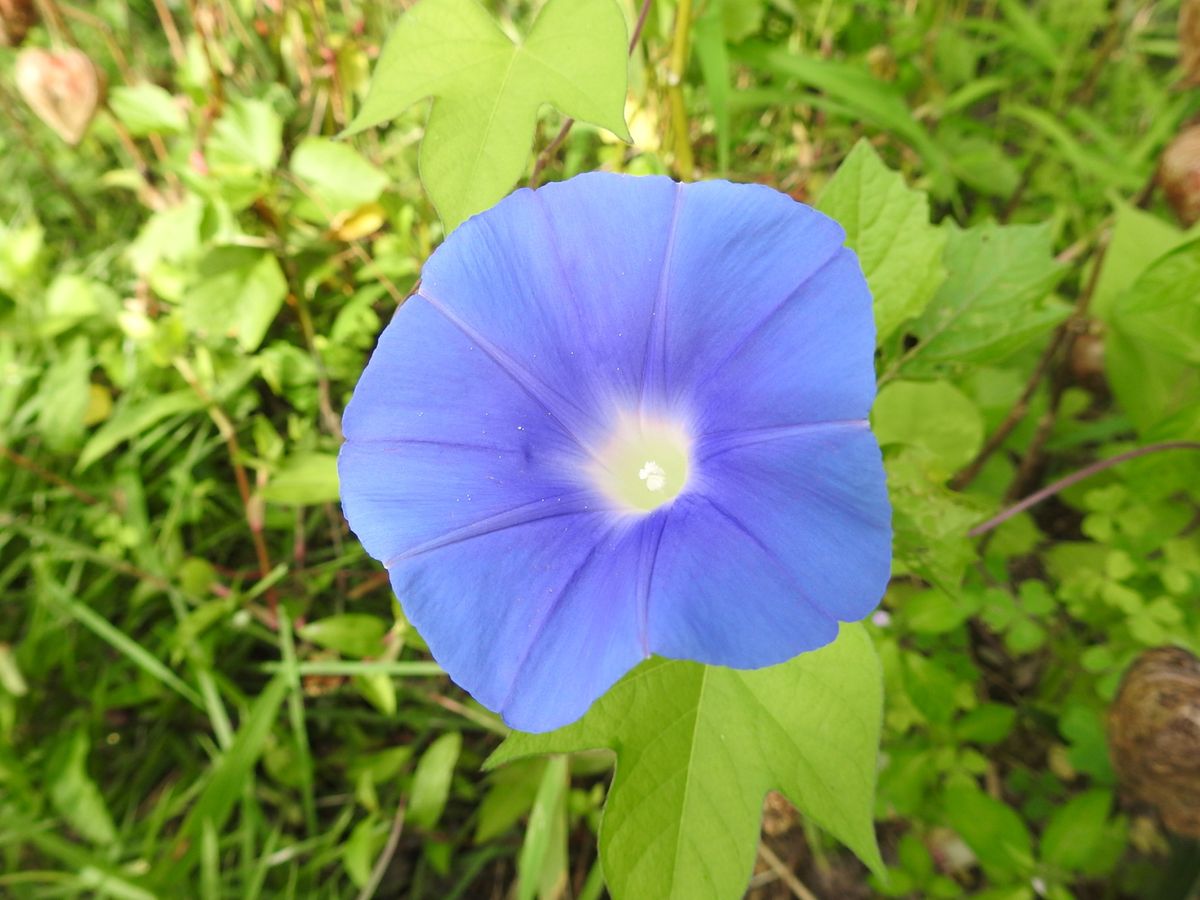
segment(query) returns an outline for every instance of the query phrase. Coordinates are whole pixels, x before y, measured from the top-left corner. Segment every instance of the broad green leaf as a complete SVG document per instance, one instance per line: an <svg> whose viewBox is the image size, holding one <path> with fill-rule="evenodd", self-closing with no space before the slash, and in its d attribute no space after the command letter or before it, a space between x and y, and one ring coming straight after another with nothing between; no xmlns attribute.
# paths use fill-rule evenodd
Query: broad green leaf
<svg viewBox="0 0 1200 900"><path fill-rule="evenodd" d="M116 839L116 829L103 797L97 785L87 772L88 740L87 733L81 729L73 732L59 743L48 761L46 775L51 803L59 814L64 817L72 828L93 844L110 844Z"/></svg>
<svg viewBox="0 0 1200 900"><path fill-rule="evenodd" d="M284 505L301 506L335 501L339 498L336 454L309 452L289 457L278 471L274 473L262 492L263 498L268 502Z"/></svg>
<svg viewBox="0 0 1200 900"><path fill-rule="evenodd" d="M306 183L317 199L316 204L304 197L299 199L296 207L298 214L307 215L311 212L317 212L316 221L322 221L377 200L388 184L388 177L349 145L324 138L310 137L301 142L291 156L290 167L293 174ZM318 206L316 210L306 210L307 206Z"/></svg>
<svg viewBox="0 0 1200 900"><path fill-rule="evenodd" d="M82 438L85 428L85 415L88 403L88 385L93 363L90 345L86 337L78 336L52 360L39 385L37 427L51 450L63 451L72 447Z"/></svg>
<svg viewBox="0 0 1200 900"><path fill-rule="evenodd" d="M120 308L119 298L108 285L76 274L60 274L50 285L46 292L44 306L44 317L40 329L43 334L50 337L60 334L76 325L113 319Z"/></svg>
<svg viewBox="0 0 1200 900"><path fill-rule="evenodd" d="M491 774L488 791L479 805L473 842L477 845L485 843L504 833L529 811L535 801L547 763L542 758L518 761Z"/></svg>
<svg viewBox="0 0 1200 900"><path fill-rule="evenodd" d="M941 634L954 630L976 612L976 605L968 601L966 596L959 594L952 595L935 587L905 597L899 609L903 616L903 622L914 632L922 634Z"/></svg>
<svg viewBox="0 0 1200 900"><path fill-rule="evenodd" d="M283 121L269 103L261 100L236 98L227 104L221 117L215 124L207 148L208 161L211 167L235 170L248 169L263 173L269 172L275 168L282 152Z"/></svg>
<svg viewBox="0 0 1200 900"><path fill-rule="evenodd" d="M879 662L863 627L845 624L836 643L777 666L746 671L655 658L639 666L596 703L581 721L549 734L512 733L487 764L491 766L533 754L609 748L617 752L617 767L601 825L600 854L608 889L615 899L650 898L741 897L750 876L758 840L763 796L770 790L780 790L811 820L845 843L876 872L883 871L871 819L882 711L882 682Z"/></svg>
<svg viewBox="0 0 1200 900"><path fill-rule="evenodd" d="M156 84L142 82L132 86L116 86L109 91L109 102L114 113L134 136L141 137L152 134L173 134L183 131L187 124L186 116L169 92Z"/></svg>
<svg viewBox="0 0 1200 900"><path fill-rule="evenodd" d="M235 338L243 350L251 352L257 349L284 301L287 291L286 281L278 261L270 252L247 247L223 246L212 249L199 263L196 280L184 296L182 310L184 322L192 330L204 336Z"/></svg>
<svg viewBox="0 0 1200 900"><path fill-rule="evenodd" d="M1118 399L1138 430L1145 434L1161 422L1183 413L1177 433L1155 435L1185 437L1193 422L1186 413L1196 410L1196 398L1200 390L1200 241L1192 241L1158 258L1123 292L1110 303L1107 315L1106 356L1109 377Z"/></svg>
<svg viewBox="0 0 1200 900"><path fill-rule="evenodd" d="M911 327L922 342L908 354L912 361L903 369L908 373L926 371L941 364L984 363L1001 359L1062 321L1070 312L1069 306L1048 296L1067 269L1053 258L1051 227L1047 224L1000 226L990 223L964 230L950 229L944 259L949 275L921 317Z"/></svg>
<svg viewBox="0 0 1200 900"><path fill-rule="evenodd" d="M761 26L765 12L766 0L720 0L712 5L718 10L724 39L731 43L738 43L758 31Z"/></svg>
<svg viewBox="0 0 1200 900"><path fill-rule="evenodd" d="M972 543L967 537L967 531L984 517L979 502L942 486L946 473L923 447L905 448L885 461L890 499L893 507L894 551L894 574L915 573L953 596L957 594L967 566L977 557Z"/></svg>
<svg viewBox="0 0 1200 900"><path fill-rule="evenodd" d="M963 839L975 854L984 870L992 878L999 881L1009 881L1031 872L1033 865L1032 839L1021 817L1007 805L974 787L959 787L948 790L945 797L945 809L946 821Z"/></svg>
<svg viewBox="0 0 1200 900"><path fill-rule="evenodd" d="M435 97L420 152L420 175L448 230L498 201L521 175L528 158L537 111L547 102L564 114L602 127L629 141L624 115L627 69L625 19L615 0L548 0L525 41L514 45L475 0L423 0L403 15L387 41L374 73L368 98L346 133L353 134L391 119L422 99Z"/></svg>
<svg viewBox="0 0 1200 900"><path fill-rule="evenodd" d="M324 618L306 624L297 631L302 639L349 656L360 657L379 656L383 651L383 639L389 626L377 616L363 613L345 613Z"/></svg>
<svg viewBox="0 0 1200 900"><path fill-rule="evenodd" d="M1094 873L1105 870L1105 856L1112 857L1111 853L1106 854L1110 827L1108 817L1113 800L1112 791L1104 789L1092 789L1074 797L1053 813L1041 837L1041 856L1043 862L1065 872L1078 872Z"/></svg>
<svg viewBox="0 0 1200 900"><path fill-rule="evenodd" d="M975 404L962 392L947 381L926 382L898 381L887 384L880 390L871 413L872 426L880 445L901 444L926 448L948 475L970 461L982 446L984 430L983 418Z"/></svg>
<svg viewBox="0 0 1200 900"><path fill-rule="evenodd" d="M883 343L902 323L921 314L946 274L941 262L947 234L930 224L927 195L908 187L901 175L888 169L867 141L861 139L847 157L821 195L817 208L836 219L846 229L848 245L856 251L872 292L878 342Z"/></svg>
<svg viewBox="0 0 1200 900"><path fill-rule="evenodd" d="M343 867L353 884L360 889L369 881L371 871L377 858L387 839L387 829L376 814L372 813L353 828L347 840L342 844L341 853Z"/></svg>
<svg viewBox="0 0 1200 900"><path fill-rule="evenodd" d="M984 703L962 716L954 726L956 736L961 740L984 744L995 744L1006 738L1011 732L1016 720L1016 710L1012 707L996 703Z"/></svg>
<svg viewBox="0 0 1200 900"><path fill-rule="evenodd" d="M395 714L397 706L395 684L392 678L384 673L373 672L355 676L352 683L362 697L383 714L389 717Z"/></svg>
<svg viewBox="0 0 1200 900"><path fill-rule="evenodd" d="M432 829L439 820L447 802L454 771L462 746L461 733L451 732L438 737L424 753L418 763L413 778L406 820L418 828Z"/></svg>
<svg viewBox="0 0 1200 900"><path fill-rule="evenodd" d="M160 261L180 262L198 253L202 245L201 230L205 212L205 205L202 199L190 193L180 204L158 211L151 215L136 237L125 250L125 254L136 272L141 275L148 275Z"/></svg>
<svg viewBox="0 0 1200 900"><path fill-rule="evenodd" d="M1117 298L1132 286L1137 279L1153 262L1194 237L1159 217L1121 201L1116 206L1113 227L1089 308L1092 314L1102 321L1108 321Z"/></svg>

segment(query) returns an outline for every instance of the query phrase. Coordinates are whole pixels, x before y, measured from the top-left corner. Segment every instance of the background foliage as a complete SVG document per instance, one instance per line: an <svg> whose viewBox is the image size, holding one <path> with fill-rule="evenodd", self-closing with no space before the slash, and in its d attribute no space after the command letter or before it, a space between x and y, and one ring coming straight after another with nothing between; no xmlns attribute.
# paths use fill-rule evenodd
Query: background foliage
<svg viewBox="0 0 1200 900"><path fill-rule="evenodd" d="M44 0L27 46L82 48L107 82L107 95L79 146L69 146L18 96L17 50L0 47L0 578L0 895L117 897L598 896L604 888L596 848L612 755L586 752L481 768L507 730L448 684L394 604L384 577L347 532L335 501L339 414L378 333L445 229L532 176L558 178L591 168L763 181L842 220L875 292L881 390L873 419L885 452L896 518L896 579L868 629L882 660L886 710L875 812L887 879L871 874L777 795L769 795L752 888L760 896L1178 897L1196 851L1166 834L1151 811L1119 796L1106 744L1105 717L1125 667L1145 648L1172 643L1200 652L1199 463L1184 451L1141 456L1076 485L977 540L967 530L1055 477L1146 443L1200 439L1200 240L1176 226L1153 180L1161 151L1197 110L1197 95L1182 85L1176 4L1097 0L858 2L815 0L655 0L631 57L627 97L613 89L625 43L610 5L588 0L598 52L580 52L540 3L494 0L484 15L466 2L440 4L460 16L420 23L405 3L223 0L75 5ZM435 46L438 29L469 26L483 33L490 66L473 76ZM368 100L369 72L389 56L430 81ZM547 59L579 67L576 95L538 68ZM537 154L553 142L566 114L581 118L554 153ZM379 51L396 21L399 50ZM495 65L520 76L497 85ZM638 11L622 2L627 34ZM477 130L495 112L500 131Z"/></svg>

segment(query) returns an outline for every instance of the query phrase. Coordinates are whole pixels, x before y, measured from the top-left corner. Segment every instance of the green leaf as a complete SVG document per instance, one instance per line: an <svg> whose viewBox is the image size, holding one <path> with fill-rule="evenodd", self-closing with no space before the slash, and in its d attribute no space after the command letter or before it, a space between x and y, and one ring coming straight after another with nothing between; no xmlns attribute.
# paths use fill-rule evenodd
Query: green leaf
<svg viewBox="0 0 1200 900"><path fill-rule="evenodd" d="M186 115L169 92L157 85L147 82L143 82L132 86L116 86L109 91L109 102L113 111L134 137L142 137L152 134L175 134L183 131L187 124Z"/></svg>
<svg viewBox="0 0 1200 900"><path fill-rule="evenodd" d="M904 622L914 633L939 634L948 632L957 628L976 611L976 604L970 602L967 595L951 595L937 588L931 588L905 598L899 608Z"/></svg>
<svg viewBox="0 0 1200 900"><path fill-rule="evenodd" d="M1150 345L1156 350L1200 367L1200 241L1194 241L1177 248L1159 259L1137 278L1133 285L1117 299L1112 309L1111 324L1132 340Z"/></svg>
<svg viewBox="0 0 1200 900"><path fill-rule="evenodd" d="M871 413L873 428L880 445L899 444L921 447L927 450L946 473L951 473L970 461L982 446L984 427L982 415L972 400L947 381L927 382L898 381L887 384L879 393Z"/></svg>
<svg viewBox="0 0 1200 900"><path fill-rule="evenodd" d="M1002 226L989 223L964 230L950 229L944 259L949 275L922 316L911 329L922 341L908 356L919 359L920 365L909 364L905 371L926 369L942 364L969 362L978 364L1000 360L1065 319L1071 310L1068 305L1047 296L1067 269L1053 258L1052 233L1049 224Z"/></svg>
<svg viewBox="0 0 1200 900"><path fill-rule="evenodd" d="M996 881L1010 881L1031 871L1033 866L1032 839L1023 821L1013 809L974 787L959 787L947 791L945 798L945 813L947 822L963 839L975 854L988 876Z"/></svg>
<svg viewBox="0 0 1200 900"><path fill-rule="evenodd" d="M596 703L581 721L549 734L512 733L487 763L491 766L533 754L609 748L617 752L617 767L602 821L600 840L601 863L613 898L741 897L749 879L758 841L763 795L772 788L786 794L802 813L843 842L877 873L883 872L871 819L882 711L882 686L879 662L863 627L845 624L836 643L777 666L747 671L655 658L639 666Z"/></svg>
<svg viewBox="0 0 1200 900"><path fill-rule="evenodd" d="M343 867L353 884L360 889L368 883L375 860L386 842L387 830L381 826L381 822L378 816L371 814L356 825L342 846L341 853Z"/></svg>
<svg viewBox="0 0 1200 900"><path fill-rule="evenodd" d="M996 703L984 703L962 716L955 725L955 733L960 740L984 744L995 744L1006 738L1011 732L1016 720L1016 710L1012 707Z"/></svg>
<svg viewBox="0 0 1200 900"><path fill-rule="evenodd" d="M1091 313L1107 323L1116 299L1133 285L1136 280L1153 262L1194 237L1159 217L1121 201L1116 205L1113 227L1089 308Z"/></svg>
<svg viewBox="0 0 1200 900"><path fill-rule="evenodd" d="M324 618L305 624L298 632L302 639L349 656L360 657L371 657L380 655L383 651L383 638L387 630L387 624L377 616L361 613L347 613Z"/></svg>
<svg viewBox="0 0 1200 900"><path fill-rule="evenodd" d="M330 218L341 212L354 209L377 200L388 184L387 175L368 161L351 146L325 138L311 137L301 142L291 156L290 167L293 174L308 185L319 201L319 221ZM312 204L303 198L297 202L297 212L305 215L305 207Z"/></svg>
<svg viewBox="0 0 1200 900"><path fill-rule="evenodd" d="M441 736L430 745L417 764L408 805L407 821L418 828L432 829L439 820L447 801L455 766L458 760L462 742L461 733L451 732Z"/></svg>
<svg viewBox="0 0 1200 900"><path fill-rule="evenodd" d="M424 0L404 14L388 39L376 67L368 97L346 133L353 134L393 118L422 99L435 97L420 153L421 177L448 230L498 201L520 177L528 158L537 111L547 102L566 115L606 128L625 140L630 140L624 119L627 68L625 19L615 0L551 0L543 8L525 41L514 45L475 0Z"/></svg>
<svg viewBox="0 0 1200 900"><path fill-rule="evenodd" d="M566 756L556 756L548 760L531 811L528 825L517 863L518 876L515 891L516 900L530 900L539 895L554 895L551 891L541 892L540 888L547 883L551 886L565 875L566 850L565 805L569 781Z"/></svg>
<svg viewBox="0 0 1200 900"><path fill-rule="evenodd" d="M1103 789L1092 789L1076 796L1054 812L1047 824L1041 839L1042 862L1068 872L1094 872L1098 864L1103 872L1105 860L1096 856L1108 848L1106 838L1109 831L1108 815L1113 801L1112 791Z"/></svg>
<svg viewBox="0 0 1200 900"><path fill-rule="evenodd" d="M210 167L234 170L249 170L265 173L275 169L282 152L283 121L268 102L260 100L236 98L228 103L222 116L215 124L206 151Z"/></svg>
<svg viewBox="0 0 1200 900"><path fill-rule="evenodd" d="M86 732L81 729L73 732L58 744L48 761L46 777L51 802L58 813L64 817L72 828L93 844L111 844L116 838L116 830L102 794L95 782L87 773L88 739Z"/></svg>
<svg viewBox="0 0 1200 900"><path fill-rule="evenodd" d="M766 4L765 0L719 0L714 6L719 12L724 38L731 43L738 43L758 31L762 24Z"/></svg>
<svg viewBox="0 0 1200 900"><path fill-rule="evenodd" d="M966 532L982 518L977 502L943 486L945 474L925 450L913 447L905 449L885 460L889 492L893 508L894 546L894 574L912 573L919 575L951 595L957 595L966 568L977 556Z"/></svg>
<svg viewBox="0 0 1200 900"><path fill-rule="evenodd" d="M546 761L541 759L521 760L492 773L491 785L479 806L473 842L478 845L491 841L506 831L530 810L536 798L546 766Z"/></svg>
<svg viewBox="0 0 1200 900"><path fill-rule="evenodd" d="M203 402L193 390L186 389L170 393L152 396L146 399L122 404L110 419L96 431L84 446L77 461L75 469L80 472L105 456L118 445L143 433L162 420L173 415L189 413L202 408Z"/></svg>
<svg viewBox="0 0 1200 900"><path fill-rule="evenodd" d="M889 170L866 140L859 141L824 190L816 207L837 220L846 229L848 246L856 251L873 295L877 340L881 343L906 321L921 314L946 274L941 262L947 234L930 224L927 195L908 187L900 174Z"/></svg>
<svg viewBox="0 0 1200 900"><path fill-rule="evenodd" d="M39 385L37 427L51 450L65 451L81 440L85 430L85 416L89 392L89 378L93 365L90 344L84 336L78 336L72 340L65 350L61 350L45 372Z"/></svg>
<svg viewBox="0 0 1200 900"><path fill-rule="evenodd" d="M1106 360L1113 389L1122 406L1139 431L1146 435L1160 423L1179 416L1169 434L1155 433L1156 437L1188 437L1200 418L1193 414L1196 408L1195 398L1200 390L1200 241L1191 241L1156 259L1131 285L1111 302L1107 313Z"/></svg>
<svg viewBox="0 0 1200 900"><path fill-rule="evenodd" d="M303 506L337 501L339 494L339 485L336 454L310 452L290 456L262 490L262 496L268 502L294 506Z"/></svg>
<svg viewBox="0 0 1200 900"><path fill-rule="evenodd" d="M108 285L74 274L64 273L55 278L46 291L43 320L40 329L43 334L50 337L63 333L76 325L114 319L121 306L118 297Z"/></svg>
<svg viewBox="0 0 1200 900"><path fill-rule="evenodd" d="M192 330L204 336L225 336L236 338L243 350L250 352L257 350L287 295L286 281L277 259L269 252L248 247L224 246L212 249L199 263L196 281L185 294L182 309L184 322Z"/></svg>

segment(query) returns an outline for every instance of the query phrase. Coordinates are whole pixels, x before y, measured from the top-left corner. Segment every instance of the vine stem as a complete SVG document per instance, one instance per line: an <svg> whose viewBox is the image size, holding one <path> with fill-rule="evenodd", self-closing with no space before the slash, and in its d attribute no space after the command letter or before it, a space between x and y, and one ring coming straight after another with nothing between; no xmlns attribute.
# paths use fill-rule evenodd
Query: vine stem
<svg viewBox="0 0 1200 900"><path fill-rule="evenodd" d="M550 160L565 140L575 122L574 118L568 117L563 123L559 131L537 158L529 182L529 188L535 188L539 185L541 177ZM643 0L629 43L628 54L632 56L644 29L653 0Z"/></svg>
<svg viewBox="0 0 1200 900"><path fill-rule="evenodd" d="M967 533L969 537L977 537L991 531L1008 520L1046 499L1078 483L1125 461L1159 452L1174 450L1193 450L1200 451L1200 442L1190 441L1170 441L1143 446L1091 464L1046 486L1009 507L990 519L972 528Z"/></svg>

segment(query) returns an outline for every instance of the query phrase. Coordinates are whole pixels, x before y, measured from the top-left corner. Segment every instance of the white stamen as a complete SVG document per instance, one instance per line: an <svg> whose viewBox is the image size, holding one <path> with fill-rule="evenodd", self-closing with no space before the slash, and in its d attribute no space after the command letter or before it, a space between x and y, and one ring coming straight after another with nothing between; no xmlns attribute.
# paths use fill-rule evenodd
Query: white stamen
<svg viewBox="0 0 1200 900"><path fill-rule="evenodd" d="M652 492L657 492L662 491L665 486L666 480L664 469L652 460L645 463L638 473L639 479L645 482L647 489Z"/></svg>

